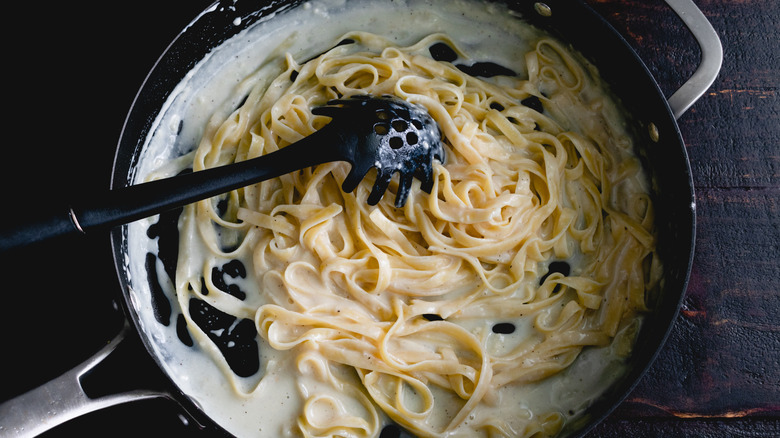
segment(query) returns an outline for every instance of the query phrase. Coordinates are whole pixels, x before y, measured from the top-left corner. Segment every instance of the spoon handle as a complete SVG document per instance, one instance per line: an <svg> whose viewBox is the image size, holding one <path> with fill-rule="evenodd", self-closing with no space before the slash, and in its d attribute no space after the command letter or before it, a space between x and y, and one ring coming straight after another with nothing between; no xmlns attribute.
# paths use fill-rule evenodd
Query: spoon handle
<svg viewBox="0 0 780 438"><path fill-rule="evenodd" d="M84 233L96 228L113 227L224 193L311 166L338 159L330 154L334 148L320 147L314 135L269 154L248 160L159 180L125 187L111 191L95 199L91 199L88 208L73 207L74 216Z"/></svg>
<svg viewBox="0 0 780 438"><path fill-rule="evenodd" d="M20 224L0 230L0 252L70 234L86 234L95 230L108 228L127 223L162 212L301 169L326 162L350 159L344 153L343 142L348 140L337 131L326 127L297 142L273 152L253 159L191 173L111 190L101 194L91 196L83 203L75 203L68 207L57 209L48 214L40 214Z"/></svg>

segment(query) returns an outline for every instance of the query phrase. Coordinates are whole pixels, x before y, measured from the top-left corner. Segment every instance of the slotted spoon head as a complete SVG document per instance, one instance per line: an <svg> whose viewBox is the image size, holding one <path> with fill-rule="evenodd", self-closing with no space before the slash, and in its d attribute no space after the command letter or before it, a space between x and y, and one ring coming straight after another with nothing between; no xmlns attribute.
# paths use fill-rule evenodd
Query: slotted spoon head
<svg viewBox="0 0 780 438"><path fill-rule="evenodd" d="M348 150L346 159L353 165L342 186L345 192L352 192L372 167L377 169L377 176L367 201L371 205L376 205L385 193L394 174L399 173L399 183L395 201L395 207L402 207L406 201L414 178L421 180L421 189L427 193L431 192L433 185L433 159L444 162L445 154L441 139L441 132L438 125L423 107L392 96L371 97L367 96L356 96L329 101L327 106L314 108L312 113L331 117L333 127L353 134L354 148Z"/></svg>

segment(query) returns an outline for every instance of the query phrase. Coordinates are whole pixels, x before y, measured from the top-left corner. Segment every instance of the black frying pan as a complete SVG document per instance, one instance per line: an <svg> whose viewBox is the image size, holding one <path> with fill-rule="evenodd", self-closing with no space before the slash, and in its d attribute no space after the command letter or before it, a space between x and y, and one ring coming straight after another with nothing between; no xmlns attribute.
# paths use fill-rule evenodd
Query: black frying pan
<svg viewBox="0 0 780 438"><path fill-rule="evenodd" d="M663 291L652 300L654 311L641 332L631 360L630 371L590 408L588 415L570 432L575 435L584 434L623 400L649 366L661 348L675 318L686 286L692 258L695 233L695 207L692 181L686 151L675 120L709 87L720 66L720 44L705 19L702 23L696 9L679 12L688 20L703 49L702 67L687 84L668 101L647 69L621 37L599 16L583 3L567 0L550 0L543 3L530 1L512 2L512 7L533 23L570 42L596 65L628 109L641 142L640 148L656 185L657 220L660 229L659 250L666 263L666 281ZM43 431L73 417L116 404L147 398L171 399L184 408L190 418L208 433L222 434L221 427L210 420L208 411L202 411L191 402L189 395L165 378L149 383L154 389L106 394L94 399L95 391L78 383L78 376L111 354L118 345L130 345L138 333L142 344L155 363L161 364L149 335L139 323L139 310L131 295L131 282L122 268L127 250L121 227L112 233L112 246L122 294L121 302L127 322L119 336L85 365L45 386L0 405L0 432L6 433L23 424L27 432ZM176 38L152 70L134 102L126 121L115 157L112 185L118 186L126 184L152 122L170 91L205 53L256 20L275 10L297 6L300 2L230 1L209 9ZM90 395L80 402L42 405L41 399L48 397L53 403L81 398L85 391ZM143 348L123 354L144 355ZM680 0L682 7L690 6L688 0ZM241 26L234 25L236 17L241 17Z"/></svg>

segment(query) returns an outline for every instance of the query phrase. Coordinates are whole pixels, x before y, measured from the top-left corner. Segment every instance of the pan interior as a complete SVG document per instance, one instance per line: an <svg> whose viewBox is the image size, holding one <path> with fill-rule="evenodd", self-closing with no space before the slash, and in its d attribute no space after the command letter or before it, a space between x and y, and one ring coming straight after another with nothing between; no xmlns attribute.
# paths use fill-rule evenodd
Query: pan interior
<svg viewBox="0 0 780 438"><path fill-rule="evenodd" d="M209 52L172 91L150 128L133 170L133 182L140 182L152 176L172 176L181 166L166 164L184 160L198 144L206 126L212 118L223 119L242 103L248 90L235 89L242 79L254 73L261 64L271 77L281 70L280 60L287 51L298 60L308 59L328 49L346 32L358 30L393 36L399 45L412 44L428 34L460 29L459 42L469 53L480 56L479 42L487 38L502 42L491 47L485 56L521 71L526 69L521 55L529 49L527 42L533 40L535 31L517 25L519 17L496 6L475 7L473 2L408 1L400 8L392 2L325 2L314 1L299 7L271 14ZM177 212L130 224L125 230L123 270L128 280L131 309L147 344L160 365L184 394L222 428L237 436L252 435L275 423L278 417L294 417L295 403L281 403L273 397L236 397L235 393L248 393L265 384L262 379L268 366L284 359L259 340L257 372L252 372L255 365L243 363L249 371L229 381L224 378L224 370L201 351L213 347L205 345L186 345L182 340L183 329L176 307L171 278L175 270L165 254L173 254L179 243L176 230ZM581 397L580 406L592 403L612 381L612 376L624 374L623 364L612 364L569 393L574 397ZM597 352L583 354L571 369L572 376L591 373L591 363L600 360ZM298 391L291 382L282 382L273 392L292 393ZM551 389L541 386L537 390L541 392Z"/></svg>

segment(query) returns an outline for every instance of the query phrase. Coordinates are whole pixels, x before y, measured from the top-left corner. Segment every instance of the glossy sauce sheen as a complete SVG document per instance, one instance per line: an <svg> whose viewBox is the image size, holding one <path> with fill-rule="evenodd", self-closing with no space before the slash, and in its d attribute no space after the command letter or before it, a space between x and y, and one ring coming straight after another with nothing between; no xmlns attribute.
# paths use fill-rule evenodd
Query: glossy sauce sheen
<svg viewBox="0 0 780 438"><path fill-rule="evenodd" d="M465 50L480 60L460 60L452 48L442 44L433 45L429 50L434 59L451 62L468 74L484 77L524 74L523 56L537 31L526 27L515 17L496 7L478 3L455 1L364 2L357 5L342 1L314 1L259 23L226 43L203 60L175 90L156 121L136 170L136 182L154 175L165 176L166 163L193 150L212 114L222 117L242 103L244 93L234 89L240 80L261 66L289 51L297 59L309 59L338 42L340 35L353 30L363 30L394 37L398 44L409 44L430 33L449 32ZM179 387L215 421L231 433L240 436L277 436L299 409L296 388L282 373L289 367L289 357L274 351L258 337L253 321L236 319L215 309L202 300L191 300L190 312L196 323L206 331L239 379L239 388L231 388L221 372L201 350L210 346L195 344L175 304L171 286L175 274L179 239L177 224L179 210L129 225L127 269L143 329L149 336L168 373ZM620 361L611 359L609 350L586 350L570 369L551 379L532 385L512 403L531 409L565 408L572 414L582 409L610 383L610 376L621 371ZM243 262L226 260L222 267L211 272L211 279L218 287L242 300L259 293L255 282ZM523 337L530 321L494 321L493 332L510 344L512 336ZM568 275L570 267L565 261L551 263L548 271ZM274 396L244 398L235 394L258 386L257 391ZM523 104L538 111L544 111L539 101L531 99ZM382 436L392 436L399 431L390 426L385 428ZM424 315L429 320L442 319L438 314ZM268 76L279 74L271 68Z"/></svg>

